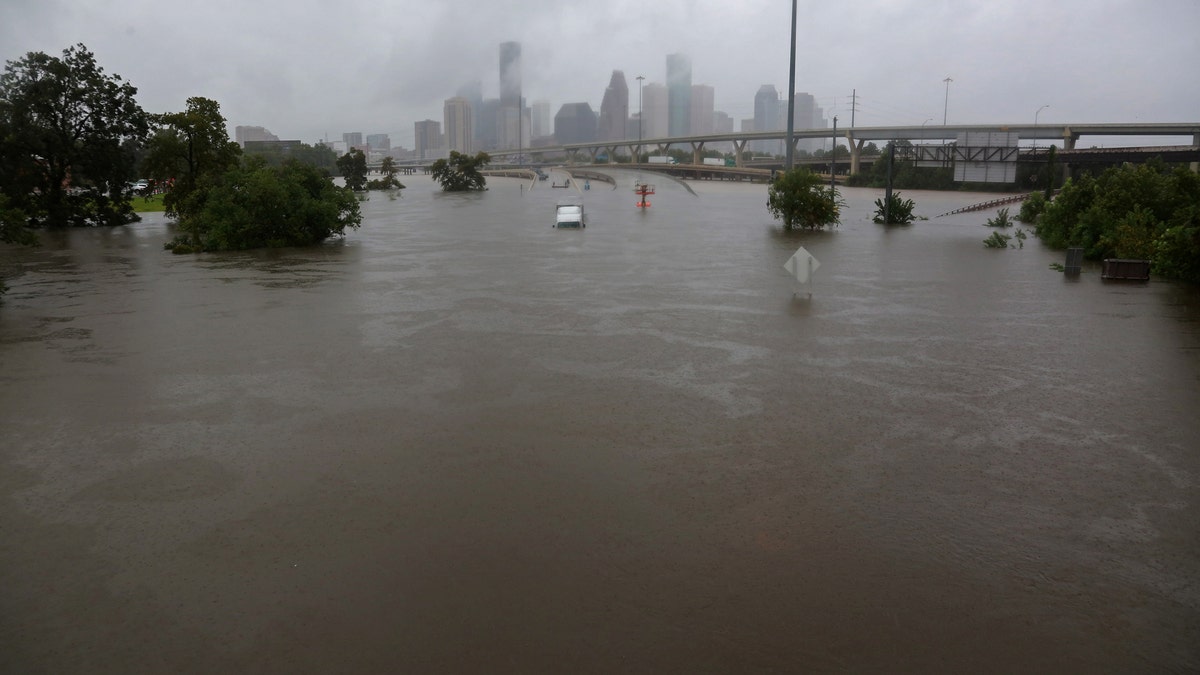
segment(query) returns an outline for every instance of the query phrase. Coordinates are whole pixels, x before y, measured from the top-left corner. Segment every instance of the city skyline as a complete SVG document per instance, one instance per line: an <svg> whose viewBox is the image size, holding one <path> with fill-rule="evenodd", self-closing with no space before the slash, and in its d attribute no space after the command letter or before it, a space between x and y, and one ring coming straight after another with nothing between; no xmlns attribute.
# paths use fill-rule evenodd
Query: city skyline
<svg viewBox="0 0 1200 675"><path fill-rule="evenodd" d="M693 83L714 87L714 108L738 122L754 116L753 95L764 83L786 92L790 7L781 1L666 0L654 3L608 0L549 8L462 0L455 3L400 2L383 13L376 4L352 0L338 6L337 20L316 0L238 5L223 0L186 7L113 7L98 0L75 0L70 4L16 0L0 6L0 59L15 60L34 50L54 55L80 41L93 51L100 66L139 87L138 100L148 112L182 111L190 95L219 101L232 133L236 126L262 126L281 137L313 142L355 132L390 135L393 145L414 147L414 121L441 118L444 104L465 82L480 81L482 98L500 98L498 44L520 42L523 100L549 100L551 116L565 103L588 102L596 110L613 70L623 70L628 83L630 115L636 113L636 76L667 86L666 55L688 54ZM850 6L803 5L799 15L796 90L810 93L827 118L837 115L849 127L851 91L858 91L857 126L942 123L944 108L950 124L1031 122L1040 106L1042 122L1187 122L1200 112L1200 91L1177 77L1200 58L1200 46L1188 31L1200 22L1200 4L1186 0L1111 0L1100 8L1083 0L987 2L980 0L938 6L906 0L865 0ZM1149 49L1114 49L1113 44L1151 44Z"/></svg>

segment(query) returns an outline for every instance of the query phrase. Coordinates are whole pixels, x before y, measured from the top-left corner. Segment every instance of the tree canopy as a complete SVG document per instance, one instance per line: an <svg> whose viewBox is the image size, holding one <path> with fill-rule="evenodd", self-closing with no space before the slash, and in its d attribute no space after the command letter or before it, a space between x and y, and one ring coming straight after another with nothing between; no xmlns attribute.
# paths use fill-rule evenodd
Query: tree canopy
<svg viewBox="0 0 1200 675"><path fill-rule="evenodd" d="M1088 258L1130 258L1151 260L1155 274L1200 283L1200 176L1182 167L1172 169L1159 162L1110 168L1097 177L1088 175L1070 180L1047 206L1037 221L1036 234L1049 245L1057 248L1081 246Z"/></svg>
<svg viewBox="0 0 1200 675"><path fill-rule="evenodd" d="M137 177L134 150L147 134L148 117L135 100L137 89L117 75L106 75L96 62L94 54L81 43L63 50L61 58L34 51L19 60L6 62L4 73L0 77L0 192L7 196L9 212L20 211L31 224L51 226L86 225L118 225L134 220L127 184Z"/></svg>
<svg viewBox="0 0 1200 675"><path fill-rule="evenodd" d="M484 152L477 153L474 157L451 150L449 160L439 159L431 165L432 178L440 183L443 190L449 192L486 190L486 179L479 171L491 161L489 155Z"/></svg>
<svg viewBox="0 0 1200 675"><path fill-rule="evenodd" d="M178 253L198 251L237 250L268 247L301 246L316 244L333 235L343 235L347 227L357 228L362 221L358 203L351 191L334 185L319 168L291 159L278 166L270 166L261 158L249 157L238 166L227 171L214 183L195 193L192 199L195 208L190 217L192 237L173 242L167 246Z"/></svg>
<svg viewBox="0 0 1200 675"><path fill-rule="evenodd" d="M834 189L826 187L819 176L805 168L794 168L788 171L779 173L768 189L768 209L774 217L783 221L784 228L789 230L800 227L818 229L838 222L841 203Z"/></svg>
<svg viewBox="0 0 1200 675"><path fill-rule="evenodd" d="M339 171L345 179L347 187L356 192L365 190L368 170L366 156L359 148L353 148L337 160L337 166Z"/></svg>
<svg viewBox="0 0 1200 675"><path fill-rule="evenodd" d="M163 202L168 216L177 217L185 230L191 226L189 219L202 206L202 200L192 200L239 163L241 151L237 144L229 140L226 122L216 101L201 97L190 97L184 111L157 115L154 120L158 127L150 139L144 163L147 174L155 181L169 186ZM194 243L199 246L198 233Z"/></svg>

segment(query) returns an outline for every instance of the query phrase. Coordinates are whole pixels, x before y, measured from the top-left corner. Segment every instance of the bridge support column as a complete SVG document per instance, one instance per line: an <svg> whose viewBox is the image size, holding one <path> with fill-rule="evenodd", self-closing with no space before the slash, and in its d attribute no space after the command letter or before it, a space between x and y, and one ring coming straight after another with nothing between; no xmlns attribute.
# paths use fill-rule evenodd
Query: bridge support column
<svg viewBox="0 0 1200 675"><path fill-rule="evenodd" d="M738 168L744 168L743 152L749 140L732 140L735 158L735 166Z"/></svg>
<svg viewBox="0 0 1200 675"><path fill-rule="evenodd" d="M600 148L594 146L587 149L589 153L592 165L596 163L597 158Z"/></svg>
<svg viewBox="0 0 1200 675"><path fill-rule="evenodd" d="M1190 169L1195 173L1200 173L1200 162L1190 162ZM1193 135L1193 146L1200 148L1200 133L1198 133Z"/></svg>
<svg viewBox="0 0 1200 675"><path fill-rule="evenodd" d="M616 163L616 155L618 146L614 145L612 146L608 146L605 148L607 152L608 158L608 163Z"/></svg>
<svg viewBox="0 0 1200 675"><path fill-rule="evenodd" d="M705 142L703 141L693 141L690 142L693 152L692 164L697 165L702 164L702 154L704 150Z"/></svg>
<svg viewBox="0 0 1200 675"><path fill-rule="evenodd" d="M850 164L849 175L856 175L860 172L861 166L861 157L865 139L855 140L852 135L847 134L847 140L849 141L850 155Z"/></svg>
<svg viewBox="0 0 1200 675"><path fill-rule="evenodd" d="M567 159L569 164L575 164L578 160L578 148L574 148L566 150Z"/></svg>
<svg viewBox="0 0 1200 675"><path fill-rule="evenodd" d="M1079 137L1079 135L1071 132L1070 127L1064 129L1063 137L1064 147L1065 150L1074 150ZM1062 164L1062 182L1064 183L1071 178L1071 167L1069 163L1065 161Z"/></svg>
<svg viewBox="0 0 1200 675"><path fill-rule="evenodd" d="M628 147L631 153L632 162L636 164L640 163L641 161L640 157L642 152L642 145L634 143L629 145Z"/></svg>

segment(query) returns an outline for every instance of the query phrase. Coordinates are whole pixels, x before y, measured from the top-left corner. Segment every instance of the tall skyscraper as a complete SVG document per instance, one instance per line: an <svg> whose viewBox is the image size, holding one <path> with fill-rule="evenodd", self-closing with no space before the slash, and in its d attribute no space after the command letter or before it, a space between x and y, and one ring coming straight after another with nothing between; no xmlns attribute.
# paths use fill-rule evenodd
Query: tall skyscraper
<svg viewBox="0 0 1200 675"><path fill-rule="evenodd" d="M564 104L555 116L555 138L560 144L571 143L584 143L596 141L597 117L587 102Z"/></svg>
<svg viewBox="0 0 1200 675"><path fill-rule="evenodd" d="M614 70L602 101L596 140L604 141L625 139L625 122L628 116L628 89L623 72L619 70Z"/></svg>
<svg viewBox="0 0 1200 675"><path fill-rule="evenodd" d="M343 133L343 141L347 147L347 152L351 149L363 146L363 134L360 132L352 132L350 133Z"/></svg>
<svg viewBox="0 0 1200 675"><path fill-rule="evenodd" d="M245 142L272 141L279 141L278 137L265 128L260 126L235 126L235 140L240 146L245 147Z"/></svg>
<svg viewBox="0 0 1200 675"><path fill-rule="evenodd" d="M366 144L371 150L386 153L391 150L390 136L386 134L371 134L366 136L365 140Z"/></svg>
<svg viewBox="0 0 1200 675"><path fill-rule="evenodd" d="M773 85L763 84L755 95L754 112L754 127L756 131L775 131L784 128L783 123L786 119L786 115L780 116L779 111L779 94ZM764 140L753 143L756 151L777 155L782 154L783 142L776 140Z"/></svg>
<svg viewBox="0 0 1200 675"><path fill-rule="evenodd" d="M713 133L714 93L714 87L707 85L693 85L691 89L689 135L696 135Z"/></svg>
<svg viewBox="0 0 1200 675"><path fill-rule="evenodd" d="M500 44L499 51L499 67L500 101L501 107L521 107L521 75L522 71L521 62L521 46L519 42L505 42Z"/></svg>
<svg viewBox="0 0 1200 675"><path fill-rule="evenodd" d="M477 148L483 147L480 136L481 132L480 118L482 111L483 98L482 89L482 82L479 80L473 80L457 88L456 96L464 98L468 101L472 114L474 141L473 146Z"/></svg>
<svg viewBox="0 0 1200 675"><path fill-rule="evenodd" d="M666 86L658 83L645 84L642 90L642 109L643 117L641 138L646 139L663 138L668 136L668 90Z"/></svg>
<svg viewBox="0 0 1200 675"><path fill-rule="evenodd" d="M543 99L533 101L531 108L531 136L534 138L540 138L550 136L552 132L551 126L550 101Z"/></svg>
<svg viewBox="0 0 1200 675"><path fill-rule="evenodd" d="M418 159L430 159L442 149L441 124L434 120L425 120L414 123L415 147L415 152Z"/></svg>
<svg viewBox="0 0 1200 675"><path fill-rule="evenodd" d="M690 58L684 54L679 53L667 55L668 123L668 134L673 137L690 135L691 114L690 110L692 89L692 72Z"/></svg>
<svg viewBox="0 0 1200 675"><path fill-rule="evenodd" d="M499 45L499 72L500 98L497 116L499 143L499 148L514 148L520 145L527 145L527 138L523 138L522 119L523 115L521 46L519 42L504 42Z"/></svg>
<svg viewBox="0 0 1200 675"><path fill-rule="evenodd" d="M446 149L466 154L472 153L473 143L473 130L471 108L469 101L463 97L458 96L445 100L444 105L444 126L446 138Z"/></svg>

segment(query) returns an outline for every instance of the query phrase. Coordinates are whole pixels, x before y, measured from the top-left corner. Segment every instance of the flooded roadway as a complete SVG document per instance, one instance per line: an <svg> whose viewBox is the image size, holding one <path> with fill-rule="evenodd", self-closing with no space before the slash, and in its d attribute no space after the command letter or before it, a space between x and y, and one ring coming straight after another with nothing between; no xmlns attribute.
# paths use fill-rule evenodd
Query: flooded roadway
<svg viewBox="0 0 1200 675"><path fill-rule="evenodd" d="M1072 282L1047 267L1063 257L1032 239L1022 250L983 249L988 213L955 215L888 230L868 222L879 191L849 189L843 225L828 233L783 233L767 214L763 186L693 182L694 195L663 177L647 213L635 210L629 174L615 191L596 183L583 195L591 221L585 231L553 230L553 203L569 191L496 178L485 195L442 195L418 175L401 199L364 202L364 227L317 249L183 256L162 251L171 229L157 214L129 227L48 233L40 250L0 249L0 268L9 286L0 321L0 672L741 672L752 671L1133 672L1200 670L1200 292L1173 283L1103 284L1094 268ZM927 217L988 198L985 194L904 192ZM802 244L822 263L812 287L800 290L780 266Z"/></svg>

